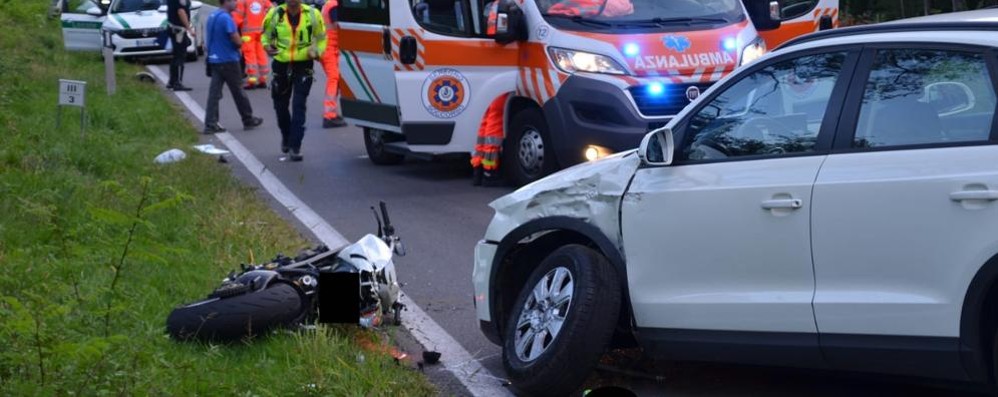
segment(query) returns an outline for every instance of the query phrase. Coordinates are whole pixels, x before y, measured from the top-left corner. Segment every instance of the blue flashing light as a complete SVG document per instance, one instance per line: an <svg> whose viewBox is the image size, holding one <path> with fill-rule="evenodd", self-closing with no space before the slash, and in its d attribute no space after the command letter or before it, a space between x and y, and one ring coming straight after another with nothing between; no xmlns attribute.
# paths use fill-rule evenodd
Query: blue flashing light
<svg viewBox="0 0 998 397"><path fill-rule="evenodd" d="M737 43L736 39L732 38L725 38L722 43L723 49L730 52L731 51L735 51L737 48Z"/></svg>
<svg viewBox="0 0 998 397"><path fill-rule="evenodd" d="M659 96L663 95L665 91L665 87L663 83L659 82L653 82L647 86L647 91L649 95L654 96Z"/></svg>
<svg viewBox="0 0 998 397"><path fill-rule="evenodd" d="M638 44L634 43L629 43L624 45L623 50L624 54L627 56L632 57L637 56L640 52L640 48Z"/></svg>

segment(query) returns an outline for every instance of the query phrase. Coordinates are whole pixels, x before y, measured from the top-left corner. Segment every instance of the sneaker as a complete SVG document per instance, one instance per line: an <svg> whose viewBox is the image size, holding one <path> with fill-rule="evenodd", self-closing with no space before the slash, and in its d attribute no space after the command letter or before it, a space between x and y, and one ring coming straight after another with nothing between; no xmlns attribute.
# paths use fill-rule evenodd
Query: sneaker
<svg viewBox="0 0 998 397"><path fill-rule="evenodd" d="M291 152L288 157L288 160L292 162L300 162L303 160L303 156L299 153L299 150L291 150Z"/></svg>
<svg viewBox="0 0 998 397"><path fill-rule="evenodd" d="M190 91L193 89L185 86L179 83L174 85L171 87L167 87L174 91Z"/></svg>
<svg viewBox="0 0 998 397"><path fill-rule="evenodd" d="M348 125L341 116L338 116L332 119L323 119L323 128L335 128L344 127Z"/></svg>
<svg viewBox="0 0 998 397"><path fill-rule="evenodd" d="M252 129L254 128L261 125L263 123L263 119L259 117L252 117L243 123L245 131L246 130Z"/></svg>
<svg viewBox="0 0 998 397"><path fill-rule="evenodd" d="M221 125L215 124L213 125L206 125L203 131L203 134L212 134L226 132L227 130L223 127Z"/></svg>

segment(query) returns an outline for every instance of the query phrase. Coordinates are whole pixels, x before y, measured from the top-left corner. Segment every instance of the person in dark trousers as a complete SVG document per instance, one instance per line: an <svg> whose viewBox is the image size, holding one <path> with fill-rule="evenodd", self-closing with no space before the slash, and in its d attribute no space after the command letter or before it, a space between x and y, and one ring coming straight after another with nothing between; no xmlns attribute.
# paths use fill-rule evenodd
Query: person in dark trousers
<svg viewBox="0 0 998 397"><path fill-rule="evenodd" d="M245 129L250 129L262 124L262 118L254 117L250 102L242 86L242 69L240 69L240 48L242 40L231 13L236 7L237 0L220 0L220 7L208 19L206 23L207 60L211 76L205 120L204 134L209 134L227 131L218 124L219 118L219 102L222 97L222 88L223 84L228 86L242 120Z"/></svg>
<svg viewBox="0 0 998 397"><path fill-rule="evenodd" d="M271 92L282 137L281 149L283 153L289 153L288 160L293 161L302 161L301 146L304 135L307 99L314 79L314 60L320 58L326 49L327 41L323 19L318 9L302 4L302 0L287 0L285 4L271 9L264 21L264 32L261 41L266 51L273 56L272 70L273 76Z"/></svg>
<svg viewBox="0 0 998 397"><path fill-rule="evenodd" d="M168 88L177 91L189 91L190 89L182 84L187 49L191 44L190 37L194 37L196 33L193 27L191 19L191 9L190 4L192 0L167 0L167 16L170 32L169 39L172 46L172 59L170 64Z"/></svg>

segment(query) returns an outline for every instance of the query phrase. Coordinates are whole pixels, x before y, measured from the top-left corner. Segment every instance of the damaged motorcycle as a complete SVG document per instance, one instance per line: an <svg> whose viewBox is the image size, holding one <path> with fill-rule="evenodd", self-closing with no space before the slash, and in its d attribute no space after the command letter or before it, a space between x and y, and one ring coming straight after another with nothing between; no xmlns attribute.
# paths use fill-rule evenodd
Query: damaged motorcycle
<svg viewBox="0 0 998 397"><path fill-rule="evenodd" d="M323 245L303 251L293 258L278 254L274 259L259 265L241 265L241 272L231 272L206 299L179 306L172 311L167 320L167 331L172 338L183 341L226 342L236 341L282 328L290 329L320 322L354 322L366 328L380 326L387 317L396 325L401 324L401 311L405 308L399 301L401 290L395 274L394 255L405 256L405 248L391 223L385 202L380 202L380 213L372 207L378 227L377 235L368 234L356 242L335 252Z"/></svg>

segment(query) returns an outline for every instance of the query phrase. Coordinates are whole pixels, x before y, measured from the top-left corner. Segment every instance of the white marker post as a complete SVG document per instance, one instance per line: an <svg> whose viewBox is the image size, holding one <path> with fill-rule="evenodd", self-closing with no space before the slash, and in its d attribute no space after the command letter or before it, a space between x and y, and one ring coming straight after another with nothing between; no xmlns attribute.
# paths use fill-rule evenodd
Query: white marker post
<svg viewBox="0 0 998 397"><path fill-rule="evenodd" d="M80 107L80 125L81 137L84 137L85 113L85 102L86 82L73 80L59 79L59 100L57 108L57 128L61 127L62 111L62 107L67 106Z"/></svg>
<svg viewBox="0 0 998 397"><path fill-rule="evenodd" d="M114 45L112 39L112 35L111 31L102 29L102 50L105 66L105 76L108 96L114 95L116 89L115 61L114 58Z"/></svg>

